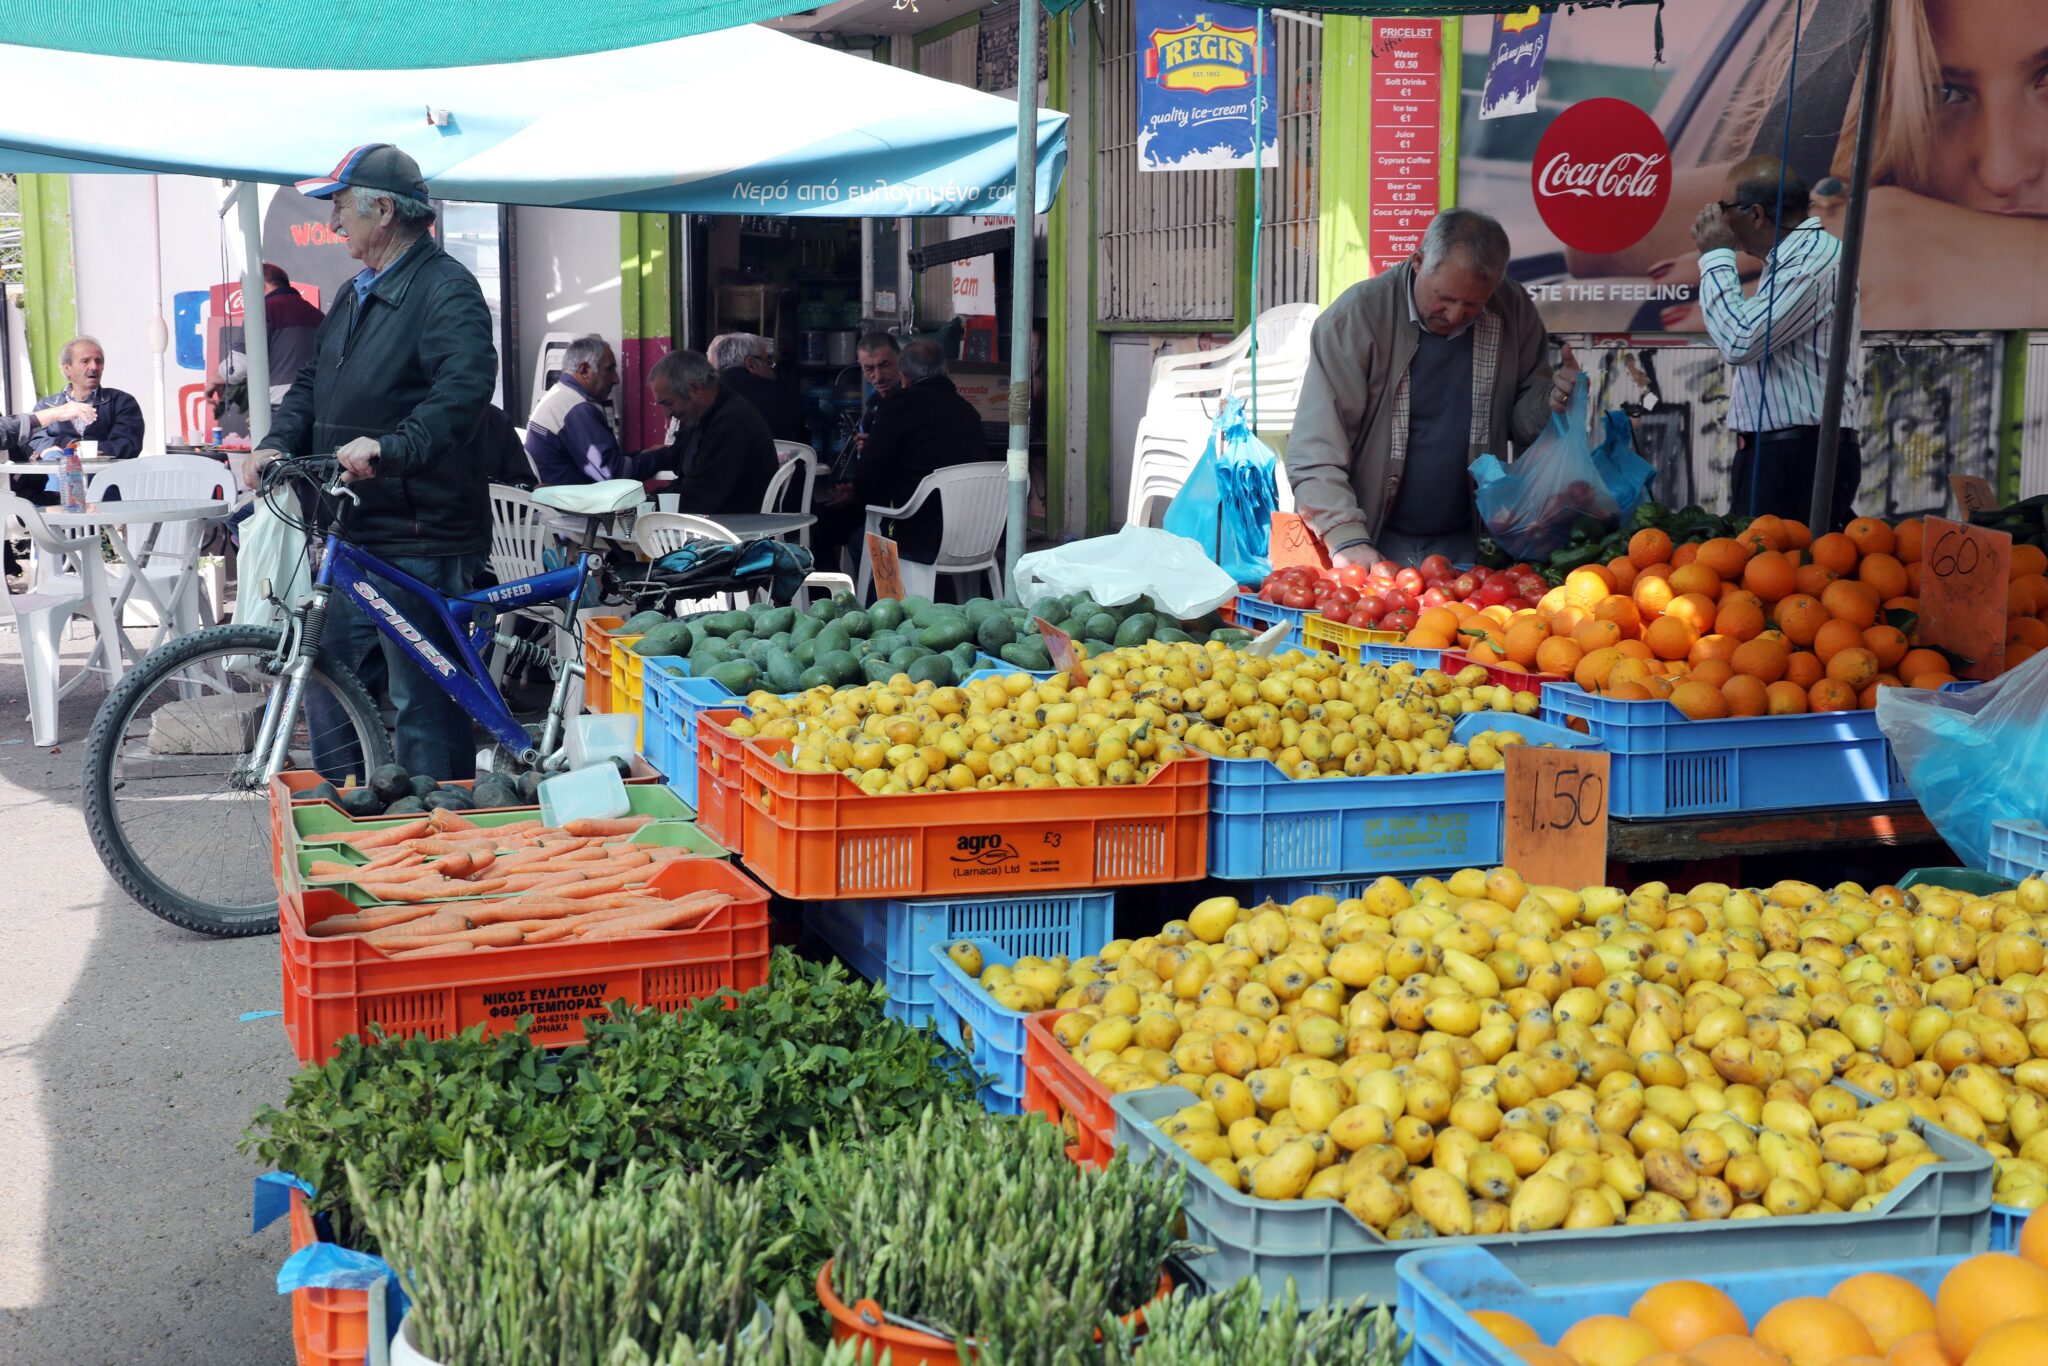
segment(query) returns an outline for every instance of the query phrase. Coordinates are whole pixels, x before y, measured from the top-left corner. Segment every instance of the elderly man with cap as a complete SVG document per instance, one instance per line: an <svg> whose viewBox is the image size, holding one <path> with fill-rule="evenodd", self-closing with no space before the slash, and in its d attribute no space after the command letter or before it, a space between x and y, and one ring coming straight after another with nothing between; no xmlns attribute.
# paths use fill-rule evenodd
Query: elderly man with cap
<svg viewBox="0 0 2048 1366"><path fill-rule="evenodd" d="M395 146L372 143L348 153L329 175L297 184L302 194L332 200L332 226L364 268L342 289L318 329L313 356L279 407L259 462L283 454L336 454L360 501L344 524L349 539L432 589L453 596L473 588L491 544L486 441L497 367L490 317L478 282L429 233L434 214L418 164ZM344 597L336 596L322 643L323 653L359 668L381 644L397 715L397 760L413 773L448 779L474 775L471 719ZM320 743L340 709L317 689L307 695L317 768L336 775L360 762L351 739L344 748ZM390 600L411 609L413 598L393 582L376 581Z"/></svg>

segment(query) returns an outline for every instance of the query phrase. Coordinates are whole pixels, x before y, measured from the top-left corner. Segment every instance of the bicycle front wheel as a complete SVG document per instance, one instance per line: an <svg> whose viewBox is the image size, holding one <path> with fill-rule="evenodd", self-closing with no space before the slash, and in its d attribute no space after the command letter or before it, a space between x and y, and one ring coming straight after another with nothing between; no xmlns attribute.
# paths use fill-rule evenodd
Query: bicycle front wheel
<svg viewBox="0 0 2048 1366"><path fill-rule="evenodd" d="M265 627L226 625L203 630L153 650L105 699L87 740L84 814L96 850L114 880L148 911L184 928L222 938L276 931L278 912L264 756L253 752L270 695L289 683L278 670L279 632ZM368 769L391 761L391 741L375 704L352 669L319 657L307 682L307 699L319 690L332 700L330 733L318 736L323 753L340 752L351 735ZM314 743L307 706L301 706L289 744L288 767L309 767Z"/></svg>

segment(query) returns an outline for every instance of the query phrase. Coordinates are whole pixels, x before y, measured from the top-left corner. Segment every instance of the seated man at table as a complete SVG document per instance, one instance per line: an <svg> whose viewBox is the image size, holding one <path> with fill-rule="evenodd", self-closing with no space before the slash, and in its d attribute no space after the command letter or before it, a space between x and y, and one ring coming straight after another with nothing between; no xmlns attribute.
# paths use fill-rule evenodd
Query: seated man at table
<svg viewBox="0 0 2048 1366"><path fill-rule="evenodd" d="M680 349L665 356L652 368L648 380L651 397L679 426L673 442L635 458L650 468L672 471L678 478L663 491L679 495L680 511L714 517L722 513L759 513L778 462L770 429L758 410L720 384L717 372L702 353Z"/></svg>
<svg viewBox="0 0 2048 1366"><path fill-rule="evenodd" d="M652 470L652 452L632 457L623 452L601 405L618 383L619 373L614 349L601 337L593 334L574 339L564 352L557 381L536 403L527 422L525 446L541 486L593 483L622 478L645 479Z"/></svg>
<svg viewBox="0 0 2048 1366"><path fill-rule="evenodd" d="M776 377L773 361L773 344L767 338L752 334L725 334L715 338L707 349L707 357L717 370L721 385L756 408L767 422L773 439L809 444L810 436L794 393Z"/></svg>
<svg viewBox="0 0 2048 1366"><path fill-rule="evenodd" d="M879 405L855 477L856 502L863 506L904 506L925 477L941 468L988 459L981 414L962 396L947 375L941 347L928 339L916 339L903 346L900 362L904 385ZM894 538L903 557L926 564L938 553L943 531L940 504L935 497L911 517L883 525L883 534ZM853 547L857 555L864 547L864 517L860 544Z"/></svg>
<svg viewBox="0 0 2048 1366"><path fill-rule="evenodd" d="M89 422L76 417L50 422L31 438L32 459L83 440L98 441L100 458L117 460L138 457L144 440L144 417L138 401L130 394L100 385L106 357L100 343L90 336L78 336L67 342L60 351L60 364L67 381L66 388L35 403L37 412L70 404L88 405L94 412ZM46 504L56 501L55 489L39 493L26 486L19 490L32 501Z"/></svg>

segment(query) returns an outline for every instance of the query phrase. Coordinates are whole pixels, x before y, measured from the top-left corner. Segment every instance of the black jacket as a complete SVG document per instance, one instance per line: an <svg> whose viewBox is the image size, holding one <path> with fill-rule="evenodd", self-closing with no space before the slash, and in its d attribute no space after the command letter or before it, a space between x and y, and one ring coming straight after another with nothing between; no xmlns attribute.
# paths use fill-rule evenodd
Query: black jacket
<svg viewBox="0 0 2048 1366"><path fill-rule="evenodd" d="M67 445L78 439L98 440L103 459L131 459L141 454L145 433L145 418L137 400L126 392L103 387L95 391L92 400L98 414L94 422L81 430L72 423L60 422L33 432L30 437L31 450L39 452L56 445ZM38 411L70 400L69 387L37 401L33 408Z"/></svg>
<svg viewBox="0 0 2048 1366"><path fill-rule="evenodd" d="M696 428L680 428L671 444L635 456L631 477L648 478L660 470L673 471L679 478L663 491L678 494L682 512L711 516L721 513L760 513L768 485L779 467L773 438L759 411L720 384L713 404Z"/></svg>
<svg viewBox="0 0 2048 1366"><path fill-rule="evenodd" d="M908 502L923 478L941 467L986 461L985 433L979 413L944 375L935 375L903 387L879 404L855 480L860 502L877 506L901 506ZM895 524L893 535L903 556L927 563L940 547L943 526L940 505L935 497L914 515Z"/></svg>
<svg viewBox="0 0 2048 1366"><path fill-rule="evenodd" d="M748 402L760 412L767 424L773 439L809 444L811 438L799 404L791 390L779 381L758 376L743 366L726 368L717 373L720 385Z"/></svg>
<svg viewBox="0 0 2048 1366"><path fill-rule="evenodd" d="M423 237L379 276L359 308L353 283L344 283L318 331L314 357L277 410L266 446L293 454L330 454L356 437L373 436L382 446L378 477L353 485L363 503L349 515L349 539L384 554L440 556L487 553L491 539L487 479L490 434L486 416L496 384L497 362L489 314L476 278L430 237Z"/></svg>

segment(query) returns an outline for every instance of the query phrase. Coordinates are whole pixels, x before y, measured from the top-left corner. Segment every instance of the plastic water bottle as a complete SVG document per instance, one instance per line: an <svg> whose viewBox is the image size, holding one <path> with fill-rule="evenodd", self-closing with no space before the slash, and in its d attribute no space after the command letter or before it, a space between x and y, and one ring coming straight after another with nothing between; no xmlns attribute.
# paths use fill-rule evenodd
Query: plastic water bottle
<svg viewBox="0 0 2048 1366"><path fill-rule="evenodd" d="M63 510L67 512L84 512L86 507L85 490L85 479L79 455L75 447L67 449L63 463L61 481Z"/></svg>

